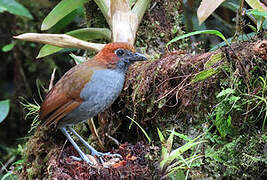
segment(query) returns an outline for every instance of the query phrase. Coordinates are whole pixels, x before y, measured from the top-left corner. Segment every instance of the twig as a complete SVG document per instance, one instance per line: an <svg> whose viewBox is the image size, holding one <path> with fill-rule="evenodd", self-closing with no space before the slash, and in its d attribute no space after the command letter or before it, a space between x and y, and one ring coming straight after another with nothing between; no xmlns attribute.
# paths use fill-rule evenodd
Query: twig
<svg viewBox="0 0 267 180"><path fill-rule="evenodd" d="M55 76L55 74L56 68L54 68L52 73L51 76L49 85L49 89L48 90L50 91L52 89Z"/></svg>
<svg viewBox="0 0 267 180"><path fill-rule="evenodd" d="M120 144L118 140L106 133L104 134L118 146L120 146Z"/></svg>

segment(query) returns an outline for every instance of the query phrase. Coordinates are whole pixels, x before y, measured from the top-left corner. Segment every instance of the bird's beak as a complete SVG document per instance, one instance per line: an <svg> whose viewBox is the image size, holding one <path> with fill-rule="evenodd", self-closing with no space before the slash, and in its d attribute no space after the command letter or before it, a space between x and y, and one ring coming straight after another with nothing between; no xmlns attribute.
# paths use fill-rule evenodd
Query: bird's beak
<svg viewBox="0 0 267 180"><path fill-rule="evenodd" d="M144 61L148 59L142 54L135 52L137 53L133 54L133 59L131 60L136 61Z"/></svg>

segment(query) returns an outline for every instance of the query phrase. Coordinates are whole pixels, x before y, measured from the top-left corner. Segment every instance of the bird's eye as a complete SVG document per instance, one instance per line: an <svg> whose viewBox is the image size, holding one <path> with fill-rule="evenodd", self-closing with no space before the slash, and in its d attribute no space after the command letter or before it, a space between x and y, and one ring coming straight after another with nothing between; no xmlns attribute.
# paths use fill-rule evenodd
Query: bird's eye
<svg viewBox="0 0 267 180"><path fill-rule="evenodd" d="M121 49L119 49L115 52L117 56L122 56L124 53L125 52Z"/></svg>

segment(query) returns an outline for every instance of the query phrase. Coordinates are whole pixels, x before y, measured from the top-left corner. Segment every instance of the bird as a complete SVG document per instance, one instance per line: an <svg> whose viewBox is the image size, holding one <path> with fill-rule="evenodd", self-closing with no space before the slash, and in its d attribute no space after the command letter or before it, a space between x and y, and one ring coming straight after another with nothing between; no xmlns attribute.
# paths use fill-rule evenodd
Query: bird
<svg viewBox="0 0 267 180"><path fill-rule="evenodd" d="M43 102L40 108L39 114L40 124L39 129L46 127L56 126L66 137L74 147L79 154L80 158L76 158L86 162L91 165L93 164L72 138L69 132L76 136L90 151L93 156L97 156L102 161L101 157L105 155L110 155L110 153L105 153L99 152L82 138L73 128L74 125L81 123L95 116L112 105L112 104L117 98L121 92L125 81L125 75L130 65L138 61L144 61L148 59L143 54L137 53L133 45L123 42L113 42L105 45L101 51L92 58L84 62L73 67L64 74L48 93Z"/></svg>

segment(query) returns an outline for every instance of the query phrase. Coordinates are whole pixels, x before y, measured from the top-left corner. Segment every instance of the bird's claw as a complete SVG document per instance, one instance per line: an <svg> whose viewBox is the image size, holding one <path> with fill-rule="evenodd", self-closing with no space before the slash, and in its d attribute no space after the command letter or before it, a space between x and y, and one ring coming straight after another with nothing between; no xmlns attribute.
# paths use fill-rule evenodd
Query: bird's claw
<svg viewBox="0 0 267 180"><path fill-rule="evenodd" d="M74 156L70 156L73 160L78 161L84 161L88 164L92 166L98 164L98 163L95 157L94 157L90 155L87 155L79 157Z"/></svg>
<svg viewBox="0 0 267 180"><path fill-rule="evenodd" d="M91 154L94 156L97 156L99 158L105 156L113 157L117 157L121 158L123 157L119 154L113 154L109 152L105 153L99 152L95 152Z"/></svg>
<svg viewBox="0 0 267 180"><path fill-rule="evenodd" d="M79 157L74 156L70 156L73 160L78 161L82 161L83 159Z"/></svg>
<svg viewBox="0 0 267 180"><path fill-rule="evenodd" d="M99 159L102 165L104 162L104 161L102 157L107 156L114 158L115 157L120 157L118 158L122 159L122 156L119 154L113 154L109 152L105 153L99 152L97 151L92 153L93 156L97 156Z"/></svg>

